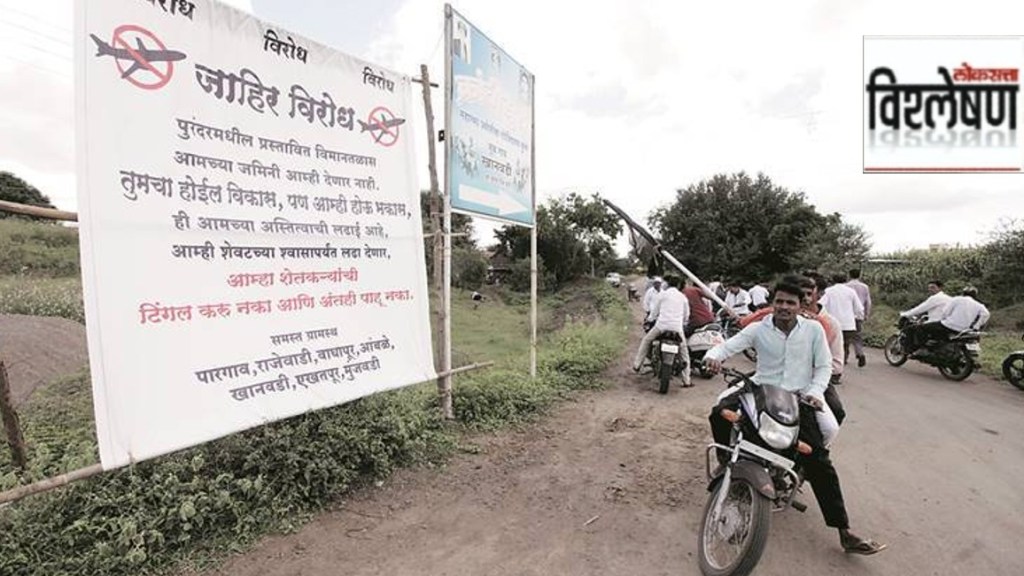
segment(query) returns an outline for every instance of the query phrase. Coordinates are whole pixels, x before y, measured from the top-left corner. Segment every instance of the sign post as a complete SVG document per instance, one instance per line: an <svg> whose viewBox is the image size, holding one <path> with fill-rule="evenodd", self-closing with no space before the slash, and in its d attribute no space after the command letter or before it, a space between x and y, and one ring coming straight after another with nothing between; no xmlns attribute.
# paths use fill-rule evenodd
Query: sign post
<svg viewBox="0 0 1024 576"><path fill-rule="evenodd" d="M445 200L446 214L452 211L531 228L531 337L530 374L536 376L537 264L536 198L534 118L534 76L447 3L445 9L446 37L446 63ZM446 252L446 258L450 258L450 240ZM451 228L445 227L446 237Z"/></svg>

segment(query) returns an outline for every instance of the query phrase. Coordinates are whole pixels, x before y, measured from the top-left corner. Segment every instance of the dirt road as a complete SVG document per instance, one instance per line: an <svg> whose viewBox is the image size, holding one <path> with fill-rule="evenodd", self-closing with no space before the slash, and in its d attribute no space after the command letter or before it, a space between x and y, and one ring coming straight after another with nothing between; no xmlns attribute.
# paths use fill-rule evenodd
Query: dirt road
<svg viewBox="0 0 1024 576"><path fill-rule="evenodd" d="M424 574L439 575L616 575L697 574L696 533L705 497L703 447L708 440L706 413L723 382L698 380L696 389L674 387L666 397L656 393L653 379L632 375L625 357L608 374L610 389L584 395L562 406L533 428L474 439L480 453L457 457L445 470L404 470L379 488L359 493L290 536L272 537L209 574L240 576ZM1024 487L1024 394L980 375L958 384L943 380L936 371L916 364L891 369L876 352L863 370L851 366L841 391L849 415L834 451L854 529L891 546L875 557L844 556L834 531L826 528L808 486L802 499L810 506L804 515L791 510L774 516L769 544L756 573L819 576L823 574L1018 575L1024 568ZM729 363L749 367L741 357Z"/></svg>

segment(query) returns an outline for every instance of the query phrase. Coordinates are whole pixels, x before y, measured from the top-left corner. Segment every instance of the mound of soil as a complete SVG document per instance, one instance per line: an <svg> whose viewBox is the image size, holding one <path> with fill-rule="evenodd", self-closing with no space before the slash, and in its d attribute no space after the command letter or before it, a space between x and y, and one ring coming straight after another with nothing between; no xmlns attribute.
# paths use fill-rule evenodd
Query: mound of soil
<svg viewBox="0 0 1024 576"><path fill-rule="evenodd" d="M20 315L0 315L0 360L5 364L12 389L13 404L17 407L24 403L37 388L58 379L78 372L88 367L86 331L84 325L63 318Z"/></svg>

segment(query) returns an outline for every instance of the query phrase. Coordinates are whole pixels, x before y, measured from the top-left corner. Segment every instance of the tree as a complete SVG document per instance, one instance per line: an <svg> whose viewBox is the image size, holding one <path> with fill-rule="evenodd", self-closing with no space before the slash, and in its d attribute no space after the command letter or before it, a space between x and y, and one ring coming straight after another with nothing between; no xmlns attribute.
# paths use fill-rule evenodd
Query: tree
<svg viewBox="0 0 1024 576"><path fill-rule="evenodd" d="M986 262L983 284L981 288L984 292L981 297L996 306L1004 306L1024 302L1024 227L1020 227L1015 220L1005 220L991 233L990 240L982 249Z"/></svg>
<svg viewBox="0 0 1024 576"><path fill-rule="evenodd" d="M807 202L803 193L795 193L776 185L765 174L758 174L755 179L742 172L730 175L722 174L677 191L675 202L654 212L648 221L660 236L663 244L678 260L702 277L723 276L749 282L764 280L774 275L799 269L822 256L811 252L816 249L831 255L861 254L867 252L866 237L857 227L843 223L839 215L822 216Z"/></svg>
<svg viewBox="0 0 1024 576"><path fill-rule="evenodd" d="M55 208L48 197L43 194L37 189L14 174L6 171L0 171L0 200L48 208ZM14 215L6 212L0 211L0 218L16 217ZM20 218L36 218L27 216L16 216Z"/></svg>
<svg viewBox="0 0 1024 576"><path fill-rule="evenodd" d="M467 254L467 252L459 252L458 249L477 250L476 241L472 238L473 230L472 218L466 215L456 213L452 213L451 222L453 259L459 254ZM420 205L424 234L429 233L431 229L430 218L430 190L422 190L420 196ZM433 274L433 241L424 242L428 278ZM453 271L458 266L453 265Z"/></svg>
<svg viewBox="0 0 1024 576"><path fill-rule="evenodd" d="M588 198L571 192L567 197L549 199L545 204L538 207L536 218L538 234L538 254L547 265L547 269L556 287L588 274L595 275L613 267L617 258L612 243L622 230L622 224L615 215L607 211L596 194ZM524 227L508 225L494 231L499 244L499 251L514 261L530 258L530 230Z"/></svg>
<svg viewBox="0 0 1024 576"><path fill-rule="evenodd" d="M837 212L823 217L821 224L808 235L802 248L796 256L796 268L803 269L829 270L835 272L844 272L853 267L859 267L869 254L870 248L867 232L857 225L845 222Z"/></svg>

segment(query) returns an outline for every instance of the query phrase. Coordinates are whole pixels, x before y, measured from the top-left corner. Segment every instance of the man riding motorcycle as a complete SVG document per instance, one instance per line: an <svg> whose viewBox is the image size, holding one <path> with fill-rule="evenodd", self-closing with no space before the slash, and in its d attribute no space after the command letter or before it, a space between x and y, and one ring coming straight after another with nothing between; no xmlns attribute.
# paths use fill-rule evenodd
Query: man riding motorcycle
<svg viewBox="0 0 1024 576"><path fill-rule="evenodd" d="M670 276L665 279L667 286L654 300L648 321L653 323L652 328L647 332L642 340L633 364L633 372L639 372L643 362L649 353L652 343L665 332L675 332L682 336L689 316L689 304L686 297L679 291L682 282L679 276ZM688 362L682 373L682 387L692 387L691 368ZM680 343L679 355L683 358L687 358L689 353L686 347L686 341L684 337Z"/></svg>
<svg viewBox="0 0 1024 576"><path fill-rule="evenodd" d="M961 290L961 295L949 299L942 312L931 321L932 313L929 314L929 321L924 323L907 327L908 344L907 355L911 354L930 339L944 340L950 335L969 330L979 329L986 324L991 315L986 307L976 300L978 294L977 289L972 286L967 286Z"/></svg>
<svg viewBox="0 0 1024 576"><path fill-rule="evenodd" d="M925 321L937 321L941 316L951 297L943 291L943 282L939 280L933 280L926 285L930 296L919 304L911 309L900 312L900 317L905 318L920 317ZM912 341L917 342L918 341L916 332L919 330L919 326L910 326L907 330L908 335Z"/></svg>
<svg viewBox="0 0 1024 576"><path fill-rule="evenodd" d="M753 379L756 384L771 384L805 395L822 408L816 419L801 423L801 435L811 447L811 454L799 456L805 478L811 484L827 525L838 530L844 552L869 555L885 549L886 545L857 536L849 530L849 522L837 472L829 458L828 435L839 428L823 399L831 372L831 357L824 329L820 323L800 315L804 291L794 282L781 282L775 286L772 305L774 313L763 321L751 324L726 342L710 350L705 357L705 363L712 372L721 371L721 361L753 345L757 350L757 367ZM708 417L716 443L728 445L732 424L725 415L734 413L739 400L735 394L725 393Z"/></svg>

